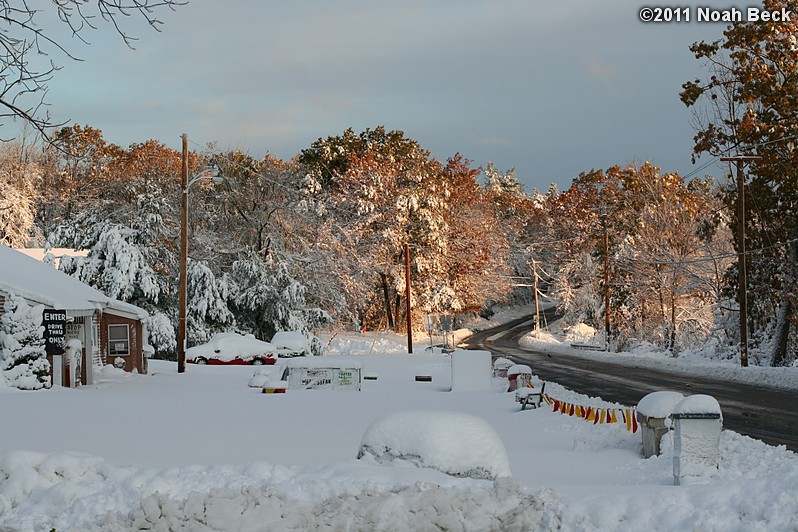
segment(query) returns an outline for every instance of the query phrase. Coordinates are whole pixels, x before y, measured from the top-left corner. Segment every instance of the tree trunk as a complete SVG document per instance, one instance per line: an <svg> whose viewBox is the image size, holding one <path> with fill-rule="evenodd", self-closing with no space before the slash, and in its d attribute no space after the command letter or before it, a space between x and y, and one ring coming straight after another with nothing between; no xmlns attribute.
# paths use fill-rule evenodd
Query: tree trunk
<svg viewBox="0 0 798 532"><path fill-rule="evenodd" d="M668 349L673 354L675 350L676 332L676 297L672 288L671 295L671 314L670 325L669 340L669 345Z"/></svg>
<svg viewBox="0 0 798 532"><path fill-rule="evenodd" d="M788 340L790 328L790 316L792 313L792 302L788 299L782 302L777 317L777 322L775 328L772 346L771 361L771 365L774 367L786 365L787 359L787 354Z"/></svg>
<svg viewBox="0 0 798 532"><path fill-rule="evenodd" d="M389 329L394 330L394 322L390 299L389 286L387 280L387 276L383 273L381 273L381 285L383 293L384 299L385 308L387 319Z"/></svg>
<svg viewBox="0 0 798 532"><path fill-rule="evenodd" d="M395 296L394 304L394 308L395 324L398 328L401 314L401 299L398 293ZM398 329L394 329L395 331Z"/></svg>
<svg viewBox="0 0 798 532"><path fill-rule="evenodd" d="M792 242L789 246L789 250L784 281L783 300L778 312L772 345L771 360L772 367L784 366L789 362L788 357L788 343L793 312L793 305L790 297L790 293L793 287L798 259L798 243Z"/></svg>

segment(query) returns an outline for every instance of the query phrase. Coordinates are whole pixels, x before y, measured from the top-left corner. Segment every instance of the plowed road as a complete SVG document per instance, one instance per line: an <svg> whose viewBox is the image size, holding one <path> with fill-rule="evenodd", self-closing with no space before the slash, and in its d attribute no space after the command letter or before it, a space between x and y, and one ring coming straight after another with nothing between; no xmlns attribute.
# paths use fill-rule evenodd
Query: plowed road
<svg viewBox="0 0 798 532"><path fill-rule="evenodd" d="M489 350L496 356L503 356L519 363L529 365L535 374L544 380L557 382L577 392L633 407L648 393L660 390L674 390L686 395L700 393L714 396L722 406L724 428L758 439L772 445L783 445L798 453L798 393L781 389L748 385L691 375L683 375L655 369L618 364L611 361L545 353L519 347L518 340L531 330L532 324L530 317L523 317L492 329L476 333L465 342L469 347Z"/></svg>

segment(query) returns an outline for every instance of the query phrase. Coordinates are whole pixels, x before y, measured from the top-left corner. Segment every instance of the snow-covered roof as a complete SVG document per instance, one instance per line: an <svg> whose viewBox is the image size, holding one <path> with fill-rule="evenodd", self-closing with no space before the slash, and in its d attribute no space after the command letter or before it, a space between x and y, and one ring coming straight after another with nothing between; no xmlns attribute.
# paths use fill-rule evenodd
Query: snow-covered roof
<svg viewBox="0 0 798 532"><path fill-rule="evenodd" d="M0 292L8 293L12 292L31 302L39 303L54 308L67 310L71 316L91 315L96 310L138 319L146 318L148 313L137 306L111 298L94 288L56 269L52 266L36 260L16 250L0 244Z"/></svg>
<svg viewBox="0 0 798 532"><path fill-rule="evenodd" d="M18 251L30 257L43 262L46 254L49 253L53 258L56 269L59 265L60 259L65 256L74 257L86 257L90 250L77 250L69 248L51 248L47 249L43 248L19 248Z"/></svg>

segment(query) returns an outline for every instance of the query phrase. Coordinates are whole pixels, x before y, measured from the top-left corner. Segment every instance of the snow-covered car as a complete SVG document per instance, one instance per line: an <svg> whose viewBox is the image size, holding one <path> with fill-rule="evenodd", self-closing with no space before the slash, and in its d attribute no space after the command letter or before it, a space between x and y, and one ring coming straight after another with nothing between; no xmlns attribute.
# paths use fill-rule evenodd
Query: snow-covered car
<svg viewBox="0 0 798 532"><path fill-rule="evenodd" d="M271 341L274 346L279 357L283 358L309 355L311 351L309 341L305 335L299 332L287 331L276 332Z"/></svg>
<svg viewBox="0 0 798 532"><path fill-rule="evenodd" d="M278 357L275 347L271 343L259 340L250 334L246 335L235 333L217 333L205 344L192 347L186 350L186 362L195 364L232 365L272 365L276 363Z"/></svg>

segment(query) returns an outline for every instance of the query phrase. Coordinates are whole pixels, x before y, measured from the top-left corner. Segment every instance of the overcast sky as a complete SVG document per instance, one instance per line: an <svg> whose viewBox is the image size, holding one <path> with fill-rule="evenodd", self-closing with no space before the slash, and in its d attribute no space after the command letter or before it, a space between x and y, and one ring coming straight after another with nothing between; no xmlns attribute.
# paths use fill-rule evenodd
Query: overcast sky
<svg viewBox="0 0 798 532"><path fill-rule="evenodd" d="M681 84L700 75L702 66L687 49L693 41L718 39L724 23L643 24L637 16L642 4L626 0L538 2L527 0L329 1L193 0L186 6L160 13L164 24L160 34L131 19L122 22L139 39L135 50L128 49L106 24L88 35L91 46L67 40L69 50L84 60L79 63L55 56L56 62L64 66L51 80L49 100L53 117L99 128L109 141L125 146L153 138L179 150L181 133L187 133L194 149L215 141L221 149L240 148L257 157L269 152L287 160L318 138L338 134L350 126L357 132L380 125L403 131L441 160L459 152L482 167L490 160L503 170L514 167L527 187L545 190L553 181L563 190L579 172L634 161L650 161L666 170L687 174L697 167L690 162L693 133L692 114L678 99ZM701 4L728 7L728 3L709 1Z"/></svg>

